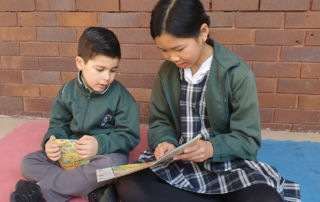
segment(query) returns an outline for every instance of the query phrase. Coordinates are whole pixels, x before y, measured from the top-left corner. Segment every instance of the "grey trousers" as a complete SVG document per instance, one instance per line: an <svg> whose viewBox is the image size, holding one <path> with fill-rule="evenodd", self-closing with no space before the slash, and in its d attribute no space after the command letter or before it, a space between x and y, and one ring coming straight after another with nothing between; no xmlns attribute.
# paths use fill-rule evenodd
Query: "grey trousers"
<svg viewBox="0 0 320 202"><path fill-rule="evenodd" d="M118 165L127 164L128 158L126 155L118 153L114 153L103 155L97 155L91 158L89 163L82 165L70 170L64 170L56 163L52 163L43 151L38 151L29 154L24 157L21 163L21 169L22 175L26 178L36 182L41 188L43 194L43 198L48 202L60 202L69 200L74 196L87 196L92 191L99 187L106 185L107 182L98 183L96 177L96 169L104 168Z"/></svg>

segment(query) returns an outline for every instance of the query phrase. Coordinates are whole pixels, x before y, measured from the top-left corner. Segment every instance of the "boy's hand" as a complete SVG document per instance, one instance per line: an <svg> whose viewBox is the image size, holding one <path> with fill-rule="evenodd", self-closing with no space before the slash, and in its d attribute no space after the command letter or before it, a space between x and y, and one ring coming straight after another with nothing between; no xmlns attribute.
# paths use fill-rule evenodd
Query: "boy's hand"
<svg viewBox="0 0 320 202"><path fill-rule="evenodd" d="M45 147L45 152L47 156L50 160L54 162L60 159L61 155L61 144L52 143L52 141L56 139L54 135L51 135L49 140L46 142Z"/></svg>
<svg viewBox="0 0 320 202"><path fill-rule="evenodd" d="M167 142L163 142L159 144L158 144L156 148L154 153L156 160L157 160L167 153L175 149L175 145L172 144Z"/></svg>
<svg viewBox="0 0 320 202"><path fill-rule="evenodd" d="M198 140L195 145L188 147L184 150L183 154L178 155L173 158L175 160L186 160L196 162L202 162L208 159L213 157L214 151L214 149L212 144L210 141Z"/></svg>
<svg viewBox="0 0 320 202"><path fill-rule="evenodd" d="M79 139L76 143L76 151L80 158L83 159L89 158L97 154L98 152L98 141L92 136L85 135Z"/></svg>

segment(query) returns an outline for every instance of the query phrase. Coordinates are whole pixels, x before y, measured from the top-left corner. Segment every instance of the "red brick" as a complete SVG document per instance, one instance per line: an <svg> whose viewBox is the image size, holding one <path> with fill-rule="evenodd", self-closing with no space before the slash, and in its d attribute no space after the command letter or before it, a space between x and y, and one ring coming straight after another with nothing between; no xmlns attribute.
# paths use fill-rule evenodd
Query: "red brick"
<svg viewBox="0 0 320 202"><path fill-rule="evenodd" d="M78 73L79 72L61 72L61 82L62 84L67 82L77 77Z"/></svg>
<svg viewBox="0 0 320 202"><path fill-rule="evenodd" d="M89 0L91 1L85 0L77 0L77 7L79 11L119 11L119 0Z"/></svg>
<svg viewBox="0 0 320 202"><path fill-rule="evenodd" d="M50 111L53 103L53 100L51 99L42 99L38 98L38 99L29 98L25 98L24 101L24 107L25 111Z"/></svg>
<svg viewBox="0 0 320 202"><path fill-rule="evenodd" d="M74 57L78 55L78 50L77 52L78 46L78 44L76 43L59 43L59 55L61 56Z"/></svg>
<svg viewBox="0 0 320 202"><path fill-rule="evenodd" d="M212 2L212 10L227 11L238 11L242 10L247 11L258 10L259 2L259 0L244 0L240 1L236 0L215 0L213 1Z"/></svg>
<svg viewBox="0 0 320 202"><path fill-rule="evenodd" d="M0 72L0 83L22 83L22 76L21 71L13 71L3 70L1 71Z"/></svg>
<svg viewBox="0 0 320 202"><path fill-rule="evenodd" d="M282 123L304 124L320 124L320 111L305 111L301 110L281 109L276 109L275 114L275 122Z"/></svg>
<svg viewBox="0 0 320 202"><path fill-rule="evenodd" d="M21 116L36 117L44 117L44 113L42 112L27 112L19 110L7 110L7 115L10 116L16 116L20 117Z"/></svg>
<svg viewBox="0 0 320 202"><path fill-rule="evenodd" d="M210 18L210 27L233 27L234 17L232 12L210 12L206 14L208 14Z"/></svg>
<svg viewBox="0 0 320 202"><path fill-rule="evenodd" d="M282 49L280 61L287 61L306 62L320 62L320 47L283 47Z"/></svg>
<svg viewBox="0 0 320 202"><path fill-rule="evenodd" d="M260 5L260 10L266 11L264 10L271 11L279 11L283 10L284 11L300 11L309 10L310 0L261 0Z"/></svg>
<svg viewBox="0 0 320 202"><path fill-rule="evenodd" d="M21 55L28 56L58 56L59 54L58 48L58 44L54 43L40 42L26 42L20 44L21 51Z"/></svg>
<svg viewBox="0 0 320 202"><path fill-rule="evenodd" d="M140 58L145 59L161 59L159 60L163 59L163 57L160 50L154 45L142 45L140 48L141 54Z"/></svg>
<svg viewBox="0 0 320 202"><path fill-rule="evenodd" d="M17 17L16 13L13 13L3 12L1 13L0 14L0 19L7 19L5 20L1 20L0 22L0 26L16 26L17 24Z"/></svg>
<svg viewBox="0 0 320 202"><path fill-rule="evenodd" d="M304 63L306 64L302 64L301 78L310 78L319 79L320 77L320 64L318 63Z"/></svg>
<svg viewBox="0 0 320 202"><path fill-rule="evenodd" d="M63 27L38 27L37 30L37 40L40 41L47 41L66 42L76 42L77 38L77 32L75 28Z"/></svg>
<svg viewBox="0 0 320 202"><path fill-rule="evenodd" d="M19 55L20 53L19 43L15 42L0 42L0 55L3 56L8 56L6 55L10 56Z"/></svg>
<svg viewBox="0 0 320 202"><path fill-rule="evenodd" d="M253 66L253 71L256 77L263 77L282 78L298 78L300 75L300 69L301 65L296 63L272 63L258 62L254 62L252 68Z"/></svg>
<svg viewBox="0 0 320 202"><path fill-rule="evenodd" d="M279 79L278 82L278 92L280 93L284 93L303 94L320 94L320 80L308 79L299 80L295 79Z"/></svg>
<svg viewBox="0 0 320 202"><path fill-rule="evenodd" d="M35 41L36 39L36 29L34 28L27 28L23 27L23 28L12 27L10 27L5 28L0 28L0 40L3 41Z"/></svg>
<svg viewBox="0 0 320 202"><path fill-rule="evenodd" d="M147 117L149 117L150 111L150 104L148 103L141 103L140 106L140 115Z"/></svg>
<svg viewBox="0 0 320 202"><path fill-rule="evenodd" d="M1 96L14 97L18 96L21 97L39 97L39 88L38 86L30 85L0 85L0 94Z"/></svg>
<svg viewBox="0 0 320 202"><path fill-rule="evenodd" d="M200 0L205 10L208 11L210 10L210 5L212 0Z"/></svg>
<svg viewBox="0 0 320 202"><path fill-rule="evenodd" d="M97 24L97 14L95 13L87 12L89 13L83 12L66 12L62 13L58 13L57 17L59 26L76 26L83 27L92 26L96 26Z"/></svg>
<svg viewBox="0 0 320 202"><path fill-rule="evenodd" d="M310 110L320 110L320 95L303 95L299 96L299 103L298 107L301 109Z"/></svg>
<svg viewBox="0 0 320 202"><path fill-rule="evenodd" d="M273 12L239 12L236 14L236 18L235 23L236 27L245 28L281 28L281 27L283 23L284 15L283 13ZM242 0L238 2L242 3Z"/></svg>
<svg viewBox="0 0 320 202"><path fill-rule="evenodd" d="M139 27L140 25L140 14L138 13L100 13L99 16L99 26L112 27Z"/></svg>
<svg viewBox="0 0 320 202"><path fill-rule="evenodd" d="M139 58L140 56L140 47L137 45L123 44L125 45L121 45L121 50L122 58L127 58L132 59Z"/></svg>
<svg viewBox="0 0 320 202"><path fill-rule="evenodd" d="M132 74L120 73L116 75L116 80L117 80L123 84L126 88L142 88L143 79L142 78L142 74Z"/></svg>
<svg viewBox="0 0 320 202"><path fill-rule="evenodd" d="M255 30L249 29L243 29L223 28L213 28L215 29L210 29L210 34L212 34L213 38L220 43L224 44L241 45L250 44L254 44L255 40Z"/></svg>
<svg viewBox="0 0 320 202"><path fill-rule="evenodd" d="M134 88L128 88L129 91L135 99L137 101L148 102L150 101L151 93L151 89Z"/></svg>
<svg viewBox="0 0 320 202"><path fill-rule="evenodd" d="M306 132L319 133L320 129L320 126L318 125L313 125L297 124L293 124L292 131L297 132Z"/></svg>
<svg viewBox="0 0 320 202"><path fill-rule="evenodd" d="M75 60L74 58L50 57L40 57L39 60L39 68L40 70L49 71L58 71L69 72L73 72L78 71L76 65Z"/></svg>
<svg viewBox="0 0 320 202"><path fill-rule="evenodd" d="M148 74L157 73L160 67L163 62L162 60L137 60L127 59L123 59L122 61L121 59L119 71L121 73L137 73Z"/></svg>
<svg viewBox="0 0 320 202"><path fill-rule="evenodd" d="M319 46L320 44L320 31L312 30L313 31L308 31L306 37L306 43L304 44L309 45Z"/></svg>
<svg viewBox="0 0 320 202"><path fill-rule="evenodd" d="M263 45L300 45L304 43L305 35L305 31L291 30L257 30L256 33L256 44Z"/></svg>
<svg viewBox="0 0 320 202"><path fill-rule="evenodd" d="M48 98L55 98L57 95L61 87L61 85L41 85L40 87L41 97Z"/></svg>
<svg viewBox="0 0 320 202"><path fill-rule="evenodd" d="M320 10L320 0L312 0L312 10Z"/></svg>
<svg viewBox="0 0 320 202"><path fill-rule="evenodd" d="M153 85L156 75L154 74L143 74L142 76L143 80L141 81L143 81L142 86L143 88L147 88L152 89Z"/></svg>
<svg viewBox="0 0 320 202"><path fill-rule="evenodd" d="M257 92L262 93L269 93L276 92L277 80L278 79L272 78L257 78L255 79L257 90Z"/></svg>
<svg viewBox="0 0 320 202"><path fill-rule="evenodd" d="M262 123L261 125L261 129L265 129L275 131L291 131L292 124L287 124L271 123Z"/></svg>
<svg viewBox="0 0 320 202"><path fill-rule="evenodd" d="M266 123L274 122L273 121L274 109L268 108L260 108L260 121Z"/></svg>
<svg viewBox="0 0 320 202"><path fill-rule="evenodd" d="M295 108L297 107L298 97L297 95L279 94L263 93L259 93L258 95L260 108L261 107L270 108Z"/></svg>
<svg viewBox="0 0 320 202"><path fill-rule="evenodd" d="M18 24L22 26L56 26L57 24L57 18L55 13L43 12L20 12L22 13L18 13Z"/></svg>
<svg viewBox="0 0 320 202"><path fill-rule="evenodd" d="M35 4L34 0L0 0L0 11L6 11L4 12L13 11L34 11L35 9Z"/></svg>
<svg viewBox="0 0 320 202"><path fill-rule="evenodd" d="M137 44L146 43L153 43L153 40L150 34L150 33L149 29L119 29L119 39L120 43L135 43L133 44L139 43Z"/></svg>
<svg viewBox="0 0 320 202"><path fill-rule="evenodd" d="M139 3L135 2L137 1L127 0L120 0L120 10L123 11L151 11L157 2L157 0L139 0Z"/></svg>
<svg viewBox="0 0 320 202"><path fill-rule="evenodd" d="M310 28L314 29L316 28L320 28L320 12L316 11L312 12L290 12L286 14L285 24L285 28Z"/></svg>
<svg viewBox="0 0 320 202"><path fill-rule="evenodd" d="M277 61L278 56L279 54L280 48L276 46L239 46L239 45L233 47L233 51L238 55L246 60L253 61Z"/></svg>
<svg viewBox="0 0 320 202"><path fill-rule="evenodd" d="M36 57L31 57L13 56L2 56L1 59L1 68L6 69L37 69L38 65L38 58Z"/></svg>
<svg viewBox="0 0 320 202"><path fill-rule="evenodd" d="M140 13L140 26L143 27L150 27L151 13Z"/></svg>
<svg viewBox="0 0 320 202"><path fill-rule="evenodd" d="M0 109L3 110L3 109L6 110L23 110L23 102L22 98L3 97L0 97Z"/></svg>
<svg viewBox="0 0 320 202"><path fill-rule="evenodd" d="M64 1L58 0L36 0L36 9L39 11L75 11L76 9L76 7L75 0L62 0Z"/></svg>
<svg viewBox="0 0 320 202"><path fill-rule="evenodd" d="M25 71L27 72L23 72L23 77L24 83L31 84L59 84L61 83L60 72L48 72L30 71Z"/></svg>

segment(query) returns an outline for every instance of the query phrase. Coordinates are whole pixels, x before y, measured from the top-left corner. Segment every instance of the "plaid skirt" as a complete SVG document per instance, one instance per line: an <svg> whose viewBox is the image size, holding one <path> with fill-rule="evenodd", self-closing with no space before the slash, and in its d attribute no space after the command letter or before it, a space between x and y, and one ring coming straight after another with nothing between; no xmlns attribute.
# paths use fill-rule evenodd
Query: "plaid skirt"
<svg viewBox="0 0 320 202"><path fill-rule="evenodd" d="M223 194L231 192L257 184L266 184L276 189L286 202L300 202L300 189L299 184L289 181L281 177L279 173L272 167L267 164L261 162L245 160L235 160L223 162L221 163L204 161L204 163L198 163L178 160L167 163L160 163L150 168L156 175L164 180L171 185L175 187L189 191L205 194ZM152 150L147 150L140 155L139 162L145 162L154 161L155 158Z"/></svg>

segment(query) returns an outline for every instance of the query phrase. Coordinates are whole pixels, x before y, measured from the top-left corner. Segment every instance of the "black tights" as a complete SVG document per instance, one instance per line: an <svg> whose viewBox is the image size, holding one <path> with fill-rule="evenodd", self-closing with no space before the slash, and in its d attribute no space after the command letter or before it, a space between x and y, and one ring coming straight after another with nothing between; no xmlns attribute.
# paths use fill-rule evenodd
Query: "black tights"
<svg viewBox="0 0 320 202"><path fill-rule="evenodd" d="M282 199L275 189L267 185L263 184L252 185L252 186L226 194L212 195L208 195L191 192L176 188L168 184L154 174L148 169L117 179L119 180L116 183L117 191L122 202L282 202Z"/></svg>

